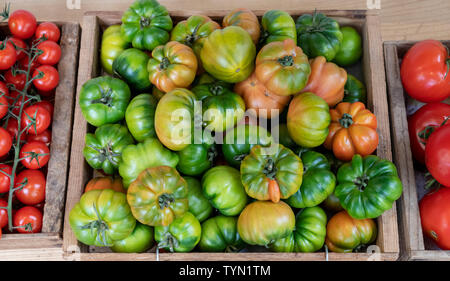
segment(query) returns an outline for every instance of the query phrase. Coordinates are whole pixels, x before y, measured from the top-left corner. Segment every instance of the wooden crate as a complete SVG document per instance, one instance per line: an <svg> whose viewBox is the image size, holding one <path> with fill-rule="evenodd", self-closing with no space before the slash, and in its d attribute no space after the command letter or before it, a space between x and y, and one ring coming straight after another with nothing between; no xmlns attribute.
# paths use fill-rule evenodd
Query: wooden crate
<svg viewBox="0 0 450 281"><path fill-rule="evenodd" d="M93 252L90 248L78 242L70 227L68 217L70 211L79 200L83 192L85 184L93 175L93 171L85 161L82 154L86 133L92 130L82 115L80 107L76 105L75 110L70 171L66 204L66 209L64 231L64 251L68 258L76 251L77 258L83 260L157 260L221 260L326 260L326 252L310 253L270 253L264 252L248 253L162 253L158 255L153 252L138 254L122 254ZM363 40L364 55L360 67L363 73L368 92L368 107L372 109L376 115L378 120L379 146L377 150L377 155L383 158L391 160L390 125L389 121L381 37L379 27L379 18L375 12L355 10L347 11L327 10L322 12L336 19L340 24L353 26L361 32ZM89 12L84 15L82 26L83 32L82 37L77 87L79 92L82 85L88 80L102 74L99 58L99 50L101 42L102 31L107 27L121 22L121 12ZM394 203L394 207L378 218L378 226L379 230L375 253L353 253L349 254L329 253L328 260L397 260L399 252L396 207ZM175 23L192 15L202 13L202 11L169 11ZM209 11L205 14L221 23L223 17L228 11ZM295 18L302 14L315 12L313 11L287 10ZM257 16L262 17L264 10L254 11Z"/></svg>
<svg viewBox="0 0 450 281"><path fill-rule="evenodd" d="M413 113L424 104L409 97L404 90L402 84L400 76L400 66L401 60L407 51L417 41L389 41L384 43L384 51L390 111L392 127L392 134L394 158L394 162L398 167L400 177L403 183L404 189L403 194L399 201L399 228L401 260L450 260L450 251L445 251L441 250L428 238L423 236L418 203L425 193L424 184L424 167L415 166L413 160L409 139L407 117L413 114ZM450 41L443 41L444 45L450 48ZM450 98L445 101L450 104Z"/></svg>
<svg viewBox="0 0 450 281"><path fill-rule="evenodd" d="M62 53L60 61L57 68L60 76L59 84L56 89L54 100L54 111L52 125L52 141L50 149L51 154L48 166L46 193L46 198L44 208L42 233L36 234L4 234L0 242L0 260L11 259L54 259L58 253L62 258L62 232L66 189L69 165L74 103L78 65L78 56L81 31L79 23L67 22L54 22L61 30L60 46ZM1 34L9 34L7 23L1 23L0 28Z"/></svg>

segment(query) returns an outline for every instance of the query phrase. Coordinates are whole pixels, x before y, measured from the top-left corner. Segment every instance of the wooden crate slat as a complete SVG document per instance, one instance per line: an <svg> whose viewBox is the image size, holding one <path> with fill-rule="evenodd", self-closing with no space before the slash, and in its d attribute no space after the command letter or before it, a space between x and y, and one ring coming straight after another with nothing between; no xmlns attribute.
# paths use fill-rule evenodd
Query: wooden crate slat
<svg viewBox="0 0 450 281"><path fill-rule="evenodd" d="M380 135L384 134L380 139L380 145L377 151L378 156L391 160L392 156L390 138L390 124L387 103L382 44L379 29L379 20L376 12L368 11L336 11L323 11L329 16L333 16L341 25L353 25L362 32L364 49L364 56L363 61L365 80L368 90L369 108L373 108L378 120L378 131ZM64 250L67 251L68 247L75 245L82 245L81 260L156 260L156 253L130 254L108 253L90 253L86 247L77 242L68 222L68 214L70 210L79 200L83 192L84 186L92 172L83 159L82 152L84 145L84 136L88 129L78 105L76 105L75 114L71 161L71 169L69 179L69 190L67 195L65 223L64 228ZM81 45L77 93L79 92L81 85L88 80L101 74L99 68L98 53L102 30L111 24L120 24L122 12L87 12L83 21L83 33ZM329 253L328 260L394 260L398 258L399 252L396 208L394 203L393 208L378 219L379 231L379 236L377 244L381 253L353 253L349 254ZM229 254L219 253L194 253L159 254L159 260L325 260L325 252L311 253L265 253L267 252ZM175 22L197 13L205 13L215 19L220 19L229 11L169 11ZM301 14L314 12L301 10L289 10L288 12L295 18ZM263 15L264 11L253 11L259 16Z"/></svg>

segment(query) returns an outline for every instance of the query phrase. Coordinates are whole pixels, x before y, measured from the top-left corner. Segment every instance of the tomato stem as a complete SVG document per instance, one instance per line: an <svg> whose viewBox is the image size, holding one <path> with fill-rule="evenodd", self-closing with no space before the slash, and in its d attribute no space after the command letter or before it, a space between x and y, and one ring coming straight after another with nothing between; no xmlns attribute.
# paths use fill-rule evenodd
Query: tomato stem
<svg viewBox="0 0 450 281"><path fill-rule="evenodd" d="M279 59L277 60L281 65L286 67L287 66L292 66L294 64L294 60L292 55L288 55L281 58L277 58Z"/></svg>
<svg viewBox="0 0 450 281"><path fill-rule="evenodd" d="M164 193L159 196L158 201L160 209L163 209L170 206L175 200L174 196L171 194Z"/></svg>
<svg viewBox="0 0 450 281"><path fill-rule="evenodd" d="M450 70L450 58L447 58L446 61L447 68L446 72L444 76L444 80L446 79L448 74Z"/></svg>
<svg viewBox="0 0 450 281"><path fill-rule="evenodd" d="M266 163L263 169L263 173L269 178L274 180L277 172L277 168L272 158L268 158Z"/></svg>
<svg viewBox="0 0 450 281"><path fill-rule="evenodd" d="M10 10L10 3L6 3L3 10L0 14L1 18L2 16L1 22L5 21L6 20L9 18Z"/></svg>
<svg viewBox="0 0 450 281"><path fill-rule="evenodd" d="M343 117L339 119L339 123L340 123L342 127L347 128L349 127L353 124L352 115L348 114L349 113L345 113L341 116Z"/></svg>

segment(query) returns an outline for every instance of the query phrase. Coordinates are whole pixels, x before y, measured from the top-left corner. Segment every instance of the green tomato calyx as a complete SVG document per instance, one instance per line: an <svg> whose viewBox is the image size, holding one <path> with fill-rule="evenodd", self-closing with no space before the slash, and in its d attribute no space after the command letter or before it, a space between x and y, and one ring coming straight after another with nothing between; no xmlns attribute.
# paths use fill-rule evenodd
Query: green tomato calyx
<svg viewBox="0 0 450 281"><path fill-rule="evenodd" d="M158 201L161 210L162 209L163 209L170 206L175 200L174 196L171 194L164 193L159 196Z"/></svg>
<svg viewBox="0 0 450 281"><path fill-rule="evenodd" d="M101 98L93 100L92 103L93 104L94 104L100 103L112 108L113 98L113 93L111 88L107 88L109 89L106 91L103 89L99 90L101 91Z"/></svg>
<svg viewBox="0 0 450 281"><path fill-rule="evenodd" d="M356 184L360 191L363 191L367 186L370 178L366 175L364 174L361 176L357 177L355 181L354 180L354 184Z"/></svg>
<svg viewBox="0 0 450 281"><path fill-rule="evenodd" d="M208 150L207 154L208 160L211 164L217 156L218 154L217 150L215 146L216 145L212 145Z"/></svg>
<svg viewBox="0 0 450 281"><path fill-rule="evenodd" d="M277 167L276 167L273 159L272 158L268 158L266 163L263 169L263 173L269 178L274 180L277 172Z"/></svg>
<svg viewBox="0 0 450 281"><path fill-rule="evenodd" d="M151 20L152 19L141 16L140 20L139 24L140 22L140 25L141 29L145 28L149 26L151 22Z"/></svg>
<svg viewBox="0 0 450 281"><path fill-rule="evenodd" d="M174 249L179 247L179 242L173 235L168 232L165 235L164 239L160 242L158 244L158 248L169 248L170 252L174 252Z"/></svg>
<svg viewBox="0 0 450 281"><path fill-rule="evenodd" d="M211 84L209 88L210 92L215 96L217 96L223 94L224 90L224 87L220 85L216 84Z"/></svg>
<svg viewBox="0 0 450 281"><path fill-rule="evenodd" d="M347 128L349 127L354 123L352 119L352 115L348 114L349 113L345 113L341 116L343 117L339 119L339 123L345 128Z"/></svg>
<svg viewBox="0 0 450 281"><path fill-rule="evenodd" d="M281 58L278 58L278 61L281 65L286 67L287 66L292 66L294 63L293 57L292 55L288 55Z"/></svg>
<svg viewBox="0 0 450 281"><path fill-rule="evenodd" d="M111 246L111 245L107 243L106 235L106 231L108 231L109 227L107 223L101 219L97 208L95 204L93 204L93 207L95 211L97 218L97 220L92 221L85 225L80 228L83 229L90 229L93 234L95 230L97 231L97 235L96 240L101 244L104 246Z"/></svg>
<svg viewBox="0 0 450 281"><path fill-rule="evenodd" d="M200 24L198 24L194 29L192 33L187 35L185 39L185 44L189 46L190 47L192 47L195 42L196 41L200 38L199 37L197 34L199 27L200 29Z"/></svg>
<svg viewBox="0 0 450 281"><path fill-rule="evenodd" d="M111 163L116 166L119 164L118 161L116 161L115 157L119 157L122 155L119 153L115 153L114 151L111 143L108 143L105 147L99 148L94 147L90 145L88 145L88 147L94 150L99 153L99 154L98 158L100 162L105 162L103 161L107 160Z"/></svg>
<svg viewBox="0 0 450 281"><path fill-rule="evenodd" d="M160 69L163 70L167 69L170 64L170 62L168 58L164 57L161 61L161 62L159 66Z"/></svg>

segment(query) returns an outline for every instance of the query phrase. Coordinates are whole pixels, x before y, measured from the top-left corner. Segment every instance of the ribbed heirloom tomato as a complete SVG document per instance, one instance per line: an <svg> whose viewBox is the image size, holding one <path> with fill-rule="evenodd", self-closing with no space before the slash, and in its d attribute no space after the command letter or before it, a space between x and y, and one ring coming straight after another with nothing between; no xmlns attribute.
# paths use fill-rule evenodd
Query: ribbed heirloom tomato
<svg viewBox="0 0 450 281"><path fill-rule="evenodd" d="M260 27L258 19L254 13L250 10L245 8L239 8L232 11L225 16L222 23L223 27L232 26L239 26L245 30L249 33L255 45L258 43L260 35Z"/></svg>

